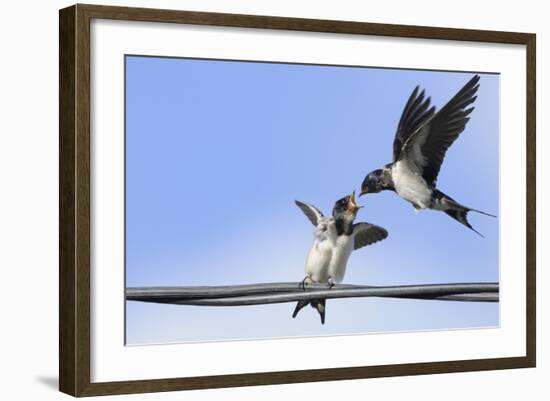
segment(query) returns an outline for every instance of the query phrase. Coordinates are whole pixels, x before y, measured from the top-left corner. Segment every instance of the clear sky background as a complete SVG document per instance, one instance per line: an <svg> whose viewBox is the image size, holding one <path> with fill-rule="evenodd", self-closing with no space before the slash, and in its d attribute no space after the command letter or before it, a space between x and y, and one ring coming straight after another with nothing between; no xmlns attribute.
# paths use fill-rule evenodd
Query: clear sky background
<svg viewBox="0 0 550 401"><path fill-rule="evenodd" d="M306 256L313 239L313 226L294 204L295 198L314 204L329 215L335 200L358 189L366 173L391 161L394 133L405 102L416 85L423 87L439 110L474 74L467 73L300 65L127 56L126 65L126 286L159 286L222 285L303 280ZM499 304L362 298L327 301L327 320L323 327L316 311L308 307L292 320L293 304L228 307L177 306L127 301L127 343L134 344L347 334L377 332L492 327L499 324ZM412 206L389 191L360 198L362 208L357 219L381 225L390 232L387 240L354 252L350 258L344 284L391 285L491 281L499 281L499 220L470 212L470 222L487 237L482 238L439 211L415 212ZM438 178L438 188L463 204L495 214L499 213L499 76L483 73L472 119L461 136L449 150Z"/></svg>

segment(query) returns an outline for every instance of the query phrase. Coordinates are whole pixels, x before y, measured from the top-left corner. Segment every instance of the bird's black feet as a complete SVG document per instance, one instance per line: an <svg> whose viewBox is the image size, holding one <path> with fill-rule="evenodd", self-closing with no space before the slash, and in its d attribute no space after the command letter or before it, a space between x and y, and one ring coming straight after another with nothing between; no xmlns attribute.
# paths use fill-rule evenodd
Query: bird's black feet
<svg viewBox="0 0 550 401"><path fill-rule="evenodd" d="M300 289L305 291L306 287L306 285L309 281L309 276L307 276L300 282L299 286L299 290Z"/></svg>
<svg viewBox="0 0 550 401"><path fill-rule="evenodd" d="M333 286L334 287L335 284L332 278L330 276L328 279L328 285L330 290Z"/></svg>

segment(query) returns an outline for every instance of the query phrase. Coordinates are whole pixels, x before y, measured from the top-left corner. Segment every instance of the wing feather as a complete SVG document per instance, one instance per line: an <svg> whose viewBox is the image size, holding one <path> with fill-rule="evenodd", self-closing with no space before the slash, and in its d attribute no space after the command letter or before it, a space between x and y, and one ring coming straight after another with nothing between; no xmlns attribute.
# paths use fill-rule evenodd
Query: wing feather
<svg viewBox="0 0 550 401"><path fill-rule="evenodd" d="M314 226L317 226L318 224L319 219L323 216L322 212L314 206L310 204L296 200L295 201L296 205L298 206Z"/></svg>
<svg viewBox="0 0 550 401"><path fill-rule="evenodd" d="M407 158L414 163L421 173L423 177L430 186L435 186L438 175L447 150L464 130L469 120L474 107L466 108L476 100L476 94L479 87L479 75L475 75L455 95L447 104L436 113L431 115L426 119L421 120L421 124L404 127L400 137L405 138L395 161L403 158ZM396 143L394 141L394 156ZM415 130L410 133L406 130Z"/></svg>
<svg viewBox="0 0 550 401"><path fill-rule="evenodd" d="M429 97L424 100L425 92L423 91L418 94L419 88L418 85L411 94L405 106L400 119L394 140L393 147L393 161L395 162L399 160L404 145L410 136L421 128L425 124L428 119L432 117L435 112L435 107L430 107L431 100Z"/></svg>
<svg viewBox="0 0 550 401"><path fill-rule="evenodd" d="M354 238L354 249L356 250L366 246L385 239L388 235L387 230L379 226L368 223L363 222L354 224L353 228Z"/></svg>

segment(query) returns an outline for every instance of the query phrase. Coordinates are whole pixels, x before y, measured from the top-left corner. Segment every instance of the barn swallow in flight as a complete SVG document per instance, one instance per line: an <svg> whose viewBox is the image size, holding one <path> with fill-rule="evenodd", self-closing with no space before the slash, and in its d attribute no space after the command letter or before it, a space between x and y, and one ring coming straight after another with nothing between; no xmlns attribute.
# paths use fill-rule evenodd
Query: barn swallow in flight
<svg viewBox="0 0 550 401"><path fill-rule="evenodd" d="M480 79L479 75L474 75L443 108L436 112L435 106L430 107L430 98L425 98L424 90L419 93L418 85L412 92L403 110L393 142L393 162L369 173L362 183L360 196L369 193L377 193L383 190L395 191L399 196L413 205L416 210L429 209L442 211L481 236L479 232L473 228L467 219L468 212L472 211L493 217L494 215L462 205L436 188L436 181L447 150L464 130L474 107L468 107L475 101Z"/></svg>

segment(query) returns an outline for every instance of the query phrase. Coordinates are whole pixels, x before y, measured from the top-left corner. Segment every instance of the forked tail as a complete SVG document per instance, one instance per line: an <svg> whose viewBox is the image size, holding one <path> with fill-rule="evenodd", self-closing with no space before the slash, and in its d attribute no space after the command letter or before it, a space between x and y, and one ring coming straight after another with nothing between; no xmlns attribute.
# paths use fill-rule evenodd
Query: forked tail
<svg viewBox="0 0 550 401"><path fill-rule="evenodd" d="M496 217L497 216L475 209L468 208L464 206L462 210L446 210L445 213L451 217L467 227L476 233L480 236L484 238L484 235L478 231L471 225L467 219L467 214L471 211L475 212L492 217Z"/></svg>
<svg viewBox="0 0 550 401"><path fill-rule="evenodd" d="M292 317L295 318L301 309L302 309L309 304L311 304L311 307L317 310L319 314L321 319L321 323L324 324L325 320L326 303L326 299L316 300L302 300L298 301L295 309L293 313Z"/></svg>
<svg viewBox="0 0 550 401"><path fill-rule="evenodd" d="M484 237L480 232L473 228L471 224L468 222L467 217L468 210L464 211L452 210L446 210L445 213L456 220L470 229L476 233L480 236L484 238Z"/></svg>
<svg viewBox="0 0 550 401"><path fill-rule="evenodd" d="M448 215L473 231L483 238L484 236L471 225L467 219L467 215L470 211L482 214L488 216L496 218L497 216L480 210L467 207L460 204L450 197L440 191L436 190L434 191L438 191L435 194L436 199L440 206L443 211Z"/></svg>

